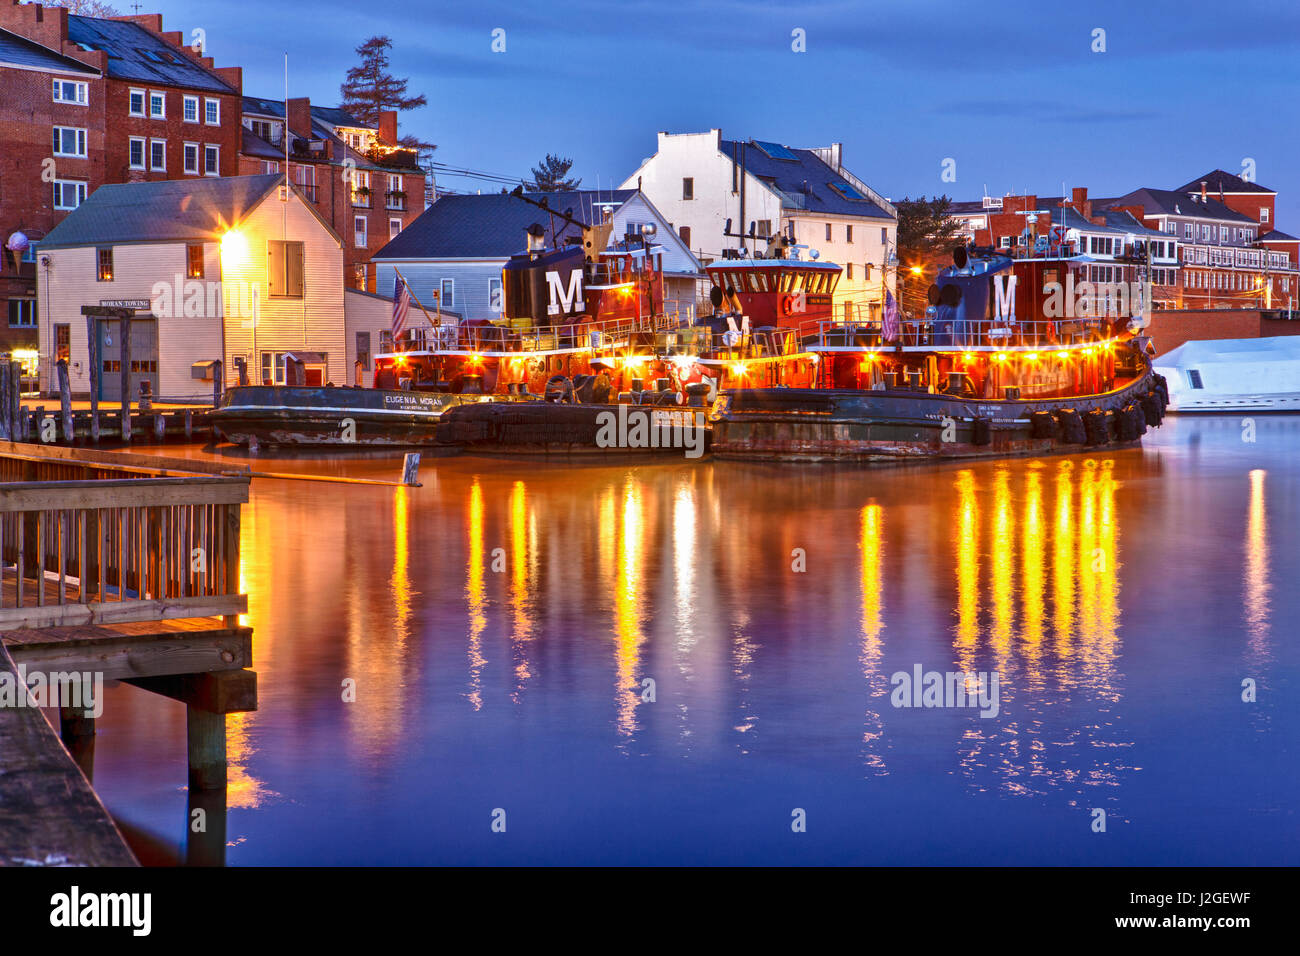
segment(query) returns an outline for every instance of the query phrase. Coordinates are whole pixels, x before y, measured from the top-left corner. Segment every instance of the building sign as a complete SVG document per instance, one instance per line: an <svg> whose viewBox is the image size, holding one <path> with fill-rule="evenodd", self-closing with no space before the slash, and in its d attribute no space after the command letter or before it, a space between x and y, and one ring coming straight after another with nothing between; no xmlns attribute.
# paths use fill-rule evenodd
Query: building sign
<svg viewBox="0 0 1300 956"><path fill-rule="evenodd" d="M146 310L152 308L152 303L150 299L100 299L100 307L111 308L141 309Z"/></svg>

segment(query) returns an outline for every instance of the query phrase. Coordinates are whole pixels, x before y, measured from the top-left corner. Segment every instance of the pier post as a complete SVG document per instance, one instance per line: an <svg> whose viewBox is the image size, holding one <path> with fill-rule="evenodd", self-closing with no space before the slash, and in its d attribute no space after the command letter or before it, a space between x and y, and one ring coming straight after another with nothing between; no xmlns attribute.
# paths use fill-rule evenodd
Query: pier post
<svg viewBox="0 0 1300 956"><path fill-rule="evenodd" d="M0 410L0 440L11 440L12 428L12 419L9 413L9 405L8 398L9 390L8 386L9 378L9 361L0 359L0 400L4 406Z"/></svg>
<svg viewBox="0 0 1300 956"><path fill-rule="evenodd" d="M420 453L406 453L404 457L402 480L403 485L415 486L419 486L418 473L421 457Z"/></svg>
<svg viewBox="0 0 1300 956"><path fill-rule="evenodd" d="M213 370L213 409L219 406L224 387L223 361L218 360L215 364Z"/></svg>
<svg viewBox="0 0 1300 956"><path fill-rule="evenodd" d="M26 414L21 405L21 364L10 360L9 367L7 400L11 425L11 441L26 441Z"/></svg>
<svg viewBox="0 0 1300 956"><path fill-rule="evenodd" d="M225 865L226 858L227 814L227 795L225 790L205 790L192 787L188 790L186 832L186 866L205 866L220 867Z"/></svg>
<svg viewBox="0 0 1300 956"><path fill-rule="evenodd" d="M119 326L120 342L120 358L121 406L122 412L121 437L124 442L131 442L131 404L130 385L131 345L131 317L128 313L120 316Z"/></svg>
<svg viewBox="0 0 1300 956"><path fill-rule="evenodd" d="M67 359L59 359L56 364L61 410L63 437L69 444L73 443L75 436L75 431L71 404L70 383Z"/></svg>
<svg viewBox="0 0 1300 956"><path fill-rule="evenodd" d="M154 416L154 434L156 442L160 444L164 442L166 427L166 421L163 413L156 413Z"/></svg>
<svg viewBox="0 0 1300 956"><path fill-rule="evenodd" d="M93 315L86 315L88 343L88 360L90 376L90 404L91 440L97 445L99 441L99 401L102 366L99 351L99 319Z"/></svg>
<svg viewBox="0 0 1300 956"><path fill-rule="evenodd" d="M85 716L84 707L60 707L60 738L65 747L88 781L93 782L93 774L95 739L95 718Z"/></svg>
<svg viewBox="0 0 1300 956"><path fill-rule="evenodd" d="M186 409L184 413L184 431L187 442L192 439L193 419L193 414L192 409Z"/></svg>
<svg viewBox="0 0 1300 956"><path fill-rule="evenodd" d="M225 716L187 704L188 783L191 790L224 790L227 783Z"/></svg>

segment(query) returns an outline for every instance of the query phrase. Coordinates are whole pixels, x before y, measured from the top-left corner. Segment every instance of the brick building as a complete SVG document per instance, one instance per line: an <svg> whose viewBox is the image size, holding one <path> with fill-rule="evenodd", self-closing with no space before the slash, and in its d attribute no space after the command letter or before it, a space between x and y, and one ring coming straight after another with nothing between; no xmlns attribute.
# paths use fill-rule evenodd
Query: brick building
<svg viewBox="0 0 1300 956"><path fill-rule="evenodd" d="M237 67L219 68L180 32L164 32L160 14L100 19L70 15L66 8L0 0L0 86L0 230L6 240L19 231L30 241L23 250L7 250L0 272L0 313L11 319L3 329L7 348L35 348L36 342L36 270L40 268L39 241L101 184L234 175L238 167L242 72Z"/></svg>
<svg viewBox="0 0 1300 956"><path fill-rule="evenodd" d="M288 99L288 175L314 204L323 219L344 239L344 281L353 288L375 292L376 275L371 258L424 210L426 178L413 151L398 147L397 112L382 111L377 129L366 126L341 109L312 106L306 97ZM286 111L284 101L243 97L241 173L247 175L280 171L286 162Z"/></svg>

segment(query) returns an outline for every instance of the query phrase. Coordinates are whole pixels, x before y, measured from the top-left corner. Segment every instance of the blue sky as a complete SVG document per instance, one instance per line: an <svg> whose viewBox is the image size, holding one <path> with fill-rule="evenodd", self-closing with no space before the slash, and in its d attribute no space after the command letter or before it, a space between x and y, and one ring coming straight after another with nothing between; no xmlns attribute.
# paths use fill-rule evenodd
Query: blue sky
<svg viewBox="0 0 1300 956"><path fill-rule="evenodd" d="M1237 173L1253 158L1259 182L1278 190L1278 227L1300 235L1300 169L1296 163L1300 5L1291 0L1239 0L1231 5L1155 0L937 2L933 0L735 0L509 3L485 0L375 6L330 0L272 5L246 0L170 0L159 5L166 29L206 29L209 51L221 65L243 65L246 93L276 97L283 93L283 52L290 53L290 92L332 106L356 45L374 33L394 38L392 70L429 98L429 106L401 116L402 128L439 145L435 160L452 165L520 177L547 151L572 156L585 187L619 182L654 150L656 130L682 132L721 127L725 137L769 139L801 147L843 141L846 166L889 198L946 193L962 200L1025 190L1053 196L1064 186L1087 185L1092 195L1115 195L1140 186L1174 188L1215 167ZM500 187L441 175L439 184L457 189ZM505 29L506 52L492 53L492 30ZM793 30L805 30L806 53L792 52ZM955 160L956 182L940 179L946 158ZM1105 31L1105 52L1092 52L1097 28Z"/></svg>

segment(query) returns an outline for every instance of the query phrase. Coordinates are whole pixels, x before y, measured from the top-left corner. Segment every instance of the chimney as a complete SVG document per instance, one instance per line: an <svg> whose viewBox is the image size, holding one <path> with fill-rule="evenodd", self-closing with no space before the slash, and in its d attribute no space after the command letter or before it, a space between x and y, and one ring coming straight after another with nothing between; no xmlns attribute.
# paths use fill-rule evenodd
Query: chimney
<svg viewBox="0 0 1300 956"><path fill-rule="evenodd" d="M830 149L830 153L832 160L831 165L834 170L838 171L842 170L842 143L832 143Z"/></svg>
<svg viewBox="0 0 1300 956"><path fill-rule="evenodd" d="M1092 212L1092 204L1088 197L1088 191L1086 187L1073 187L1070 203L1083 218L1093 221Z"/></svg>
<svg viewBox="0 0 1300 956"><path fill-rule="evenodd" d="M1204 203L1207 201L1207 181L1201 181L1201 202Z"/></svg>
<svg viewBox="0 0 1300 956"><path fill-rule="evenodd" d="M286 106L286 112L287 128L290 135L310 140L313 132L312 128L310 99L306 97L288 99Z"/></svg>
<svg viewBox="0 0 1300 956"><path fill-rule="evenodd" d="M397 128L397 110L383 110L378 113L378 137L384 144L394 147L398 145Z"/></svg>

